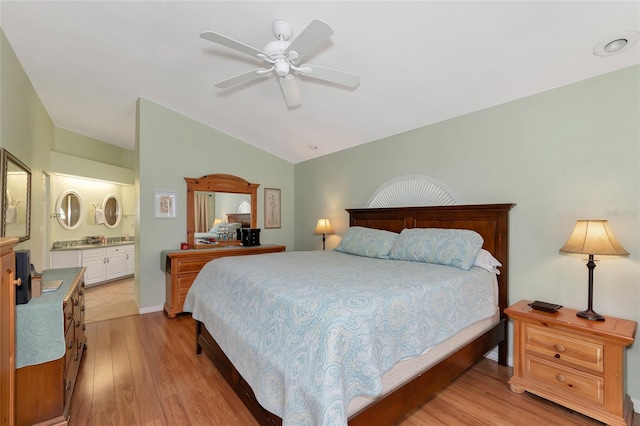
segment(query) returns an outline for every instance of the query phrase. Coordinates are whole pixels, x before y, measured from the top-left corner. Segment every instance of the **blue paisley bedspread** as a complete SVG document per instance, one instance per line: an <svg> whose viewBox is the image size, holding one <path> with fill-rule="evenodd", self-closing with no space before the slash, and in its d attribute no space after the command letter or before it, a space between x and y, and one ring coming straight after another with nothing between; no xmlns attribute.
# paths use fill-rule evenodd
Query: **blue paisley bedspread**
<svg viewBox="0 0 640 426"><path fill-rule="evenodd" d="M346 425L348 402L357 395L375 396L381 393L381 376L401 360L416 356L471 324L494 315L496 311L494 274L475 266L467 271L448 266L356 256L335 251L299 251L282 253L220 258L210 262L199 273L186 298L184 309L204 324L242 376L249 383L262 407L283 418L283 425Z"/></svg>

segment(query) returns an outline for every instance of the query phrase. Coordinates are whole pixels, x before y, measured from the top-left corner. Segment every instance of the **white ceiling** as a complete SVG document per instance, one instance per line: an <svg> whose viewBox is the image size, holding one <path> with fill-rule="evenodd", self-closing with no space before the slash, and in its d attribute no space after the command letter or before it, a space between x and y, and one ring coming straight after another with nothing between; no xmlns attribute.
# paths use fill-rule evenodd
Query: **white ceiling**
<svg viewBox="0 0 640 426"><path fill-rule="evenodd" d="M147 98L293 163L323 155L640 63L640 43L629 50L604 58L592 54L595 44L625 30L640 31L640 3L636 1L530 1L493 2L305 1L192 1L96 1L1 1L0 23L55 126L133 150L135 139L135 104L138 97ZM224 90L213 87L216 82L262 65L258 60L200 38L199 33L212 30L262 50L267 42L274 40L271 25L275 19L285 19L293 26L294 38L315 18L326 22L336 33L308 62L360 74L360 87L352 91L314 80L298 79L303 104L301 108L287 109L275 77Z"/></svg>

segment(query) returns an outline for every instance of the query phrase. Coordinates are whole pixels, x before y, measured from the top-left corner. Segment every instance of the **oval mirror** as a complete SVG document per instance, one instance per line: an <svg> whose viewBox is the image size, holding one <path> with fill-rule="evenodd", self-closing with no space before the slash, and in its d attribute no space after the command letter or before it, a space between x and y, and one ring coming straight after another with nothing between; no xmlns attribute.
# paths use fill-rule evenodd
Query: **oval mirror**
<svg viewBox="0 0 640 426"><path fill-rule="evenodd" d="M81 197L76 191L66 191L59 196L56 205L56 216L59 223L64 229L71 230L78 228L80 226L83 206Z"/></svg>
<svg viewBox="0 0 640 426"><path fill-rule="evenodd" d="M102 207L104 215L104 225L108 228L114 228L118 226L121 220L121 205L119 200L116 196L111 194L106 196L103 202Z"/></svg>

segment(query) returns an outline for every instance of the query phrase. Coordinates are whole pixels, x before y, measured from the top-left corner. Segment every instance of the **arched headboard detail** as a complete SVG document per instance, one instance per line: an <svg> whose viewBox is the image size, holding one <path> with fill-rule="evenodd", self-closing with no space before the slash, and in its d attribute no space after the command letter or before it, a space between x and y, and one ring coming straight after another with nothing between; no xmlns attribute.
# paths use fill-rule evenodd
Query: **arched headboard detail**
<svg viewBox="0 0 640 426"><path fill-rule="evenodd" d="M367 203L367 208L399 207L418 206L430 206L451 205L460 204L461 200L451 189L439 181L428 176L411 174L412 175L403 175L392 179L386 182L377 189L370 198Z"/></svg>

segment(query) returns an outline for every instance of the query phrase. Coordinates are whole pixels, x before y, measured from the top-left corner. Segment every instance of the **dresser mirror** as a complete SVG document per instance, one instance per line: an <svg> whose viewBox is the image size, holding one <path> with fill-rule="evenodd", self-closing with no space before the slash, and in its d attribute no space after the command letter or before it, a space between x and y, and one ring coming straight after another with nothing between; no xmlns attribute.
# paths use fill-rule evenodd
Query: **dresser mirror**
<svg viewBox="0 0 640 426"><path fill-rule="evenodd" d="M236 176L225 174L213 174L203 176L199 178L192 178L184 177L187 184L187 242L191 248L197 245L195 243L196 221L203 222L198 228L206 228L210 226L215 218L207 220L208 223L204 223L202 212L197 209L195 203L196 197L196 193L202 193L214 195L215 193L248 194L250 197L250 215L249 222L250 228L257 228L257 190L259 184L251 183L243 179ZM227 218L221 218L224 222Z"/></svg>
<svg viewBox="0 0 640 426"><path fill-rule="evenodd" d="M5 237L17 237L20 242L30 239L31 177L31 172L29 168L5 149L1 149L0 158L2 181L1 205L2 207L0 236Z"/></svg>
<svg viewBox="0 0 640 426"><path fill-rule="evenodd" d="M119 200L116 195L111 194L107 195L103 201L102 208L104 215L104 225L108 228L116 228L120 223L122 215L121 210L121 204Z"/></svg>
<svg viewBox="0 0 640 426"><path fill-rule="evenodd" d="M83 204L81 197L76 191L69 190L60 194L57 200L55 214L59 224L66 230L73 230L79 227L81 223Z"/></svg>

